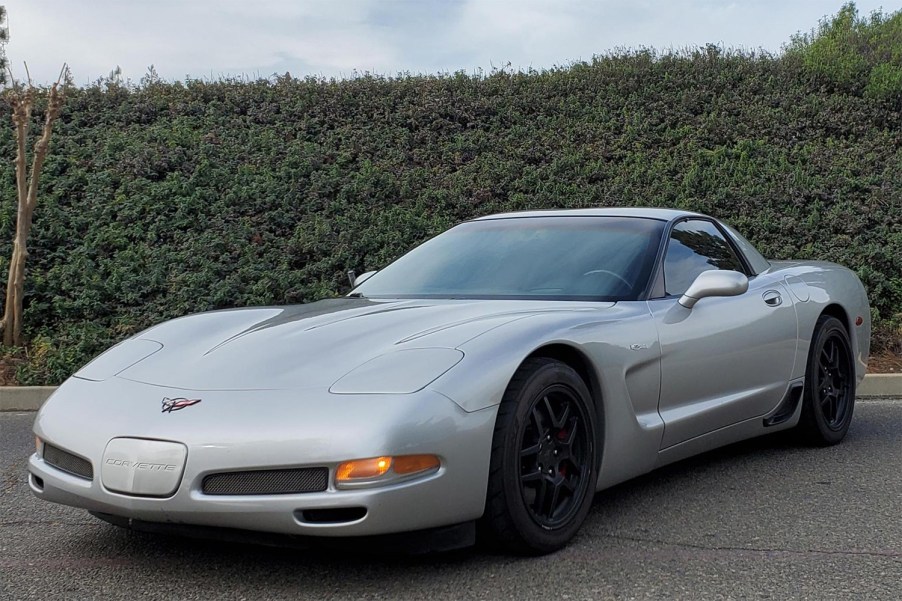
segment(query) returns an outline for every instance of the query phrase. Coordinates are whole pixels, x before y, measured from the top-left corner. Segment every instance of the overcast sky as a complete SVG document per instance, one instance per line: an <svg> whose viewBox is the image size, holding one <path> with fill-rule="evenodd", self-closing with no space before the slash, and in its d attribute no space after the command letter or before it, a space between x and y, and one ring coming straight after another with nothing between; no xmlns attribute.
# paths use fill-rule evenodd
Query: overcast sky
<svg viewBox="0 0 902 601"><path fill-rule="evenodd" d="M351 77L355 71L394 75L400 72L428 73L485 70L509 64L515 69L542 68L563 65L620 47L681 48L709 43L777 52L794 32L811 30L823 16L839 11L841 0L283 0L0 0L7 7L10 36L8 55L20 77L25 59L35 80L44 83L55 78L63 61L70 63L76 83L84 84L106 75L118 65L124 77L138 81L152 64L165 79L206 78L241 75L253 78L288 72L295 76ZM899 9L899 2L857 1L862 15L881 7L889 13Z"/></svg>

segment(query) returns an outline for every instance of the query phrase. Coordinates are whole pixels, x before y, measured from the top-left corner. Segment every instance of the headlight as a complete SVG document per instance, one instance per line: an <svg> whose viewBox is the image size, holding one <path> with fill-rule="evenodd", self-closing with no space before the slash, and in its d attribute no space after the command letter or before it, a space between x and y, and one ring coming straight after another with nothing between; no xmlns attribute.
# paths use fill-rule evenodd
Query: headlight
<svg viewBox="0 0 902 601"><path fill-rule="evenodd" d="M35 444L36 454L38 457L42 457L43 446L43 442L36 434L35 436Z"/></svg>
<svg viewBox="0 0 902 601"><path fill-rule="evenodd" d="M336 487L341 489L377 486L404 481L434 473L439 470L441 463L437 456L429 454L390 456L384 456L348 461L341 463L336 470L335 477Z"/></svg>
<svg viewBox="0 0 902 601"><path fill-rule="evenodd" d="M162 344L156 341L141 339L128 339L111 348L93 360L74 374L77 378L94 381L102 381L112 377L153 354L163 348Z"/></svg>
<svg viewBox="0 0 902 601"><path fill-rule="evenodd" d="M330 387L330 392L336 394L359 394L363 393L380 394L409 394L422 389L456 365L465 355L457 349L443 348L421 348L395 351L381 355L361 365L342 377Z"/></svg>

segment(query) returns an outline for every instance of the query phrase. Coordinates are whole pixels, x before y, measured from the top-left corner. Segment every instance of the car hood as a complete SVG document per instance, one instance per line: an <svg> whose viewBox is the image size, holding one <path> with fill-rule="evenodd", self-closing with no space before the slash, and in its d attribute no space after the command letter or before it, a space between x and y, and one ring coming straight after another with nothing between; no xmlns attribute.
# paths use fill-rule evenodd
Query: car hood
<svg viewBox="0 0 902 601"><path fill-rule="evenodd" d="M547 312L597 311L614 303L482 300L378 300L343 298L293 306L250 308L202 313L163 323L144 332L132 340L159 343L148 355L118 372L118 377L149 384L192 390L248 390L328 387L352 370L386 353L417 348L453 348L512 321ZM108 354L126 353L127 341L121 350L113 349ZM422 366L422 357L410 367Z"/></svg>

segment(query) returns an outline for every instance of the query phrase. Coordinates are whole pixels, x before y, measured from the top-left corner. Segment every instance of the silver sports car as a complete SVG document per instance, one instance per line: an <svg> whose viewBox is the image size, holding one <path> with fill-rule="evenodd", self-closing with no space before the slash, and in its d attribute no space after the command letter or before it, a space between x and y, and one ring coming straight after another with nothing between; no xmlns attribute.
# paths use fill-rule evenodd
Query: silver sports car
<svg viewBox="0 0 902 601"><path fill-rule="evenodd" d="M435 548L463 547L479 535L519 553L546 553L562 547L577 533L596 492L671 462L750 437L787 429L814 445L833 445L844 438L853 415L856 384L864 375L869 352L870 314L865 291L853 271L828 262L767 261L737 231L705 215L665 209L591 209L500 214L465 222L424 243L380 271L361 275L348 296L304 305L237 309L196 314L157 325L113 347L65 381L35 419L36 453L29 459L30 488L41 499L83 508L102 519L128 527L209 534L246 532L290 534L303 539L419 533Z"/></svg>

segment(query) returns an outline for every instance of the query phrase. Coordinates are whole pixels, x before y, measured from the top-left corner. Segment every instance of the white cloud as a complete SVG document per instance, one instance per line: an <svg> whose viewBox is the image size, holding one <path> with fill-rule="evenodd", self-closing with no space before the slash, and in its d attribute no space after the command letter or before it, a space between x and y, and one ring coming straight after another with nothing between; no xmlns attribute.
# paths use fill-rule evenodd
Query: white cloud
<svg viewBox="0 0 902 601"><path fill-rule="evenodd" d="M16 66L26 59L37 82L54 79L63 61L69 61L77 82L84 83L103 76L120 64L125 76L138 80L152 63L164 78L175 79L229 75L265 76L287 70L296 75L344 76L360 70L391 74L402 71L427 72L486 69L511 63L514 68L544 68L590 57L618 47L684 48L712 42L734 47L778 49L793 33L814 27L820 17L838 11L842 0L749 0L741 1L695 0L249 0L91 0L4 0L8 10L11 39L7 53ZM878 0L858 0L859 11L866 13L880 6Z"/></svg>

